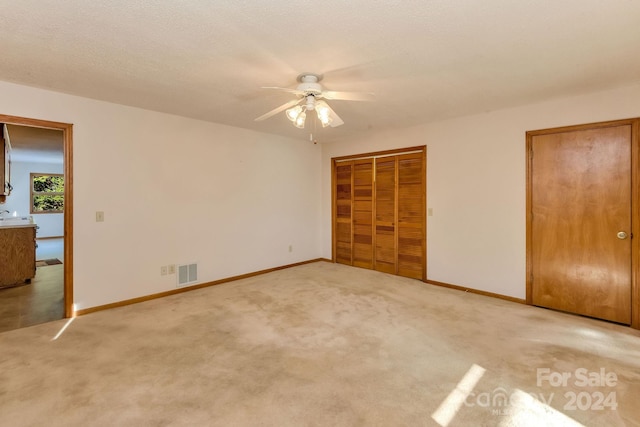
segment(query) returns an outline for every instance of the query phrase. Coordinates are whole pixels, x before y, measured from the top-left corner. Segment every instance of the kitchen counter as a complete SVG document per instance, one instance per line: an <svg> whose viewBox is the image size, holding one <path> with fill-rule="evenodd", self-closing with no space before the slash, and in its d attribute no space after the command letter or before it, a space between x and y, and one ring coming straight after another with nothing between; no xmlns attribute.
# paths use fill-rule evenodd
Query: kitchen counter
<svg viewBox="0 0 640 427"><path fill-rule="evenodd" d="M32 218L24 217L10 217L8 218L0 218L0 228L13 228L32 227L36 227L37 225Z"/></svg>

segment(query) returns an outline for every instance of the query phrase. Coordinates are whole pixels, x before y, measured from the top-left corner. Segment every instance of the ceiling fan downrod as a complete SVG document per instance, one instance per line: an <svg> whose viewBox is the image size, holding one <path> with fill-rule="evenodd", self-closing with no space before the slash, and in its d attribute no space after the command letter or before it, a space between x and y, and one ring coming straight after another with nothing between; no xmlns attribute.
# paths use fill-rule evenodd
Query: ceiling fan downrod
<svg viewBox="0 0 640 427"><path fill-rule="evenodd" d="M315 100L315 95L311 94L307 94L309 95L306 95L306 102L305 106L307 110L314 110L315 108L316 98Z"/></svg>

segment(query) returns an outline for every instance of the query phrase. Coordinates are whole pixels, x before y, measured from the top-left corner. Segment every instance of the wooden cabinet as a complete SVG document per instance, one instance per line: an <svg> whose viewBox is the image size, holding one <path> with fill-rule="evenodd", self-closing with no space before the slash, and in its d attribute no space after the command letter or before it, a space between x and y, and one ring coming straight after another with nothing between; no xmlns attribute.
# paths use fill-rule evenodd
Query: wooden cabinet
<svg viewBox="0 0 640 427"><path fill-rule="evenodd" d="M426 147L418 147L405 153L396 151L333 159L333 254L336 262L419 279L426 280L426 185Z"/></svg>
<svg viewBox="0 0 640 427"><path fill-rule="evenodd" d="M23 227L0 227L0 287L4 287L16 285L28 282L35 276L36 269L35 262L36 255L35 250L36 225Z"/></svg>
<svg viewBox="0 0 640 427"><path fill-rule="evenodd" d="M11 169L11 145L6 125L2 124L2 130L0 133L0 203L4 203L6 201L6 197L10 194L12 188L10 183Z"/></svg>

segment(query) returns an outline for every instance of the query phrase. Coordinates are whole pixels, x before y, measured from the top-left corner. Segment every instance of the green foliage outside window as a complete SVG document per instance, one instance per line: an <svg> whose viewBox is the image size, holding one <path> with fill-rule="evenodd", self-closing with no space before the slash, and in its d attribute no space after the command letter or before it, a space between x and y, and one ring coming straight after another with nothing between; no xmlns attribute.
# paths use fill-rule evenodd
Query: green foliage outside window
<svg viewBox="0 0 640 427"><path fill-rule="evenodd" d="M60 213L64 211L64 176L57 174L31 174L32 188L32 213Z"/></svg>

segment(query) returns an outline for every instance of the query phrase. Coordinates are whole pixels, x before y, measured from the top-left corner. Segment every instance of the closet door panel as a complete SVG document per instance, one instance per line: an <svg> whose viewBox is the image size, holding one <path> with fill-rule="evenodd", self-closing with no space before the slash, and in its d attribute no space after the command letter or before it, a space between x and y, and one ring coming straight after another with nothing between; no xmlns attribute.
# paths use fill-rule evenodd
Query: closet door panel
<svg viewBox="0 0 640 427"><path fill-rule="evenodd" d="M396 274L396 158L394 157L376 159L375 192L375 263L374 268L379 271Z"/></svg>
<svg viewBox="0 0 640 427"><path fill-rule="evenodd" d="M393 153L369 154L357 159L334 160L334 258L336 262L424 280L426 279L426 185L426 153L423 149L409 154Z"/></svg>
<svg viewBox="0 0 640 427"><path fill-rule="evenodd" d="M354 160L354 167L353 172L354 178L353 182L354 186L353 209L353 265L369 269L373 268L373 159Z"/></svg>
<svg viewBox="0 0 640 427"><path fill-rule="evenodd" d="M398 236L398 275L420 279L425 279L424 253L425 249L424 245L425 231L424 221L425 215L425 199L424 182L425 176L422 153L398 156L398 222L397 226Z"/></svg>
<svg viewBox="0 0 640 427"><path fill-rule="evenodd" d="M336 262L345 264L352 265L352 201L353 193L352 189L353 167L352 161L347 163L341 163L336 166L336 175L335 179L336 185L335 193L336 201L336 235L335 250Z"/></svg>

